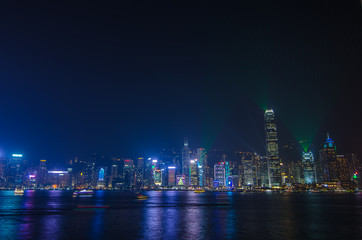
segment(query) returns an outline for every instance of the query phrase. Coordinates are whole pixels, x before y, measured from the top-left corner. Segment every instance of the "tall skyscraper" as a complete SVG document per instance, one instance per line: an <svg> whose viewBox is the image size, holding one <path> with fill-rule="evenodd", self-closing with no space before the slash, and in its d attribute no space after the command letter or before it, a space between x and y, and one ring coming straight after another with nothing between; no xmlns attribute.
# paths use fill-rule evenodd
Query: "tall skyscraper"
<svg viewBox="0 0 362 240"><path fill-rule="evenodd" d="M247 186L253 186L257 185L257 181L256 168L254 160L254 154L250 152L244 152L242 156L241 162L243 171L242 177L243 175L242 185Z"/></svg>
<svg viewBox="0 0 362 240"><path fill-rule="evenodd" d="M38 172L38 176L36 177L38 184L37 182L38 187L44 187L44 186L46 179L47 170L46 165L46 160L43 159L41 160L40 161Z"/></svg>
<svg viewBox="0 0 362 240"><path fill-rule="evenodd" d="M303 170L304 176L304 183L308 184L315 183L317 182L316 175L316 171L314 157L312 152L303 152L302 163Z"/></svg>
<svg viewBox="0 0 362 240"><path fill-rule="evenodd" d="M196 160L190 160L189 171L189 180L190 186L194 187L198 186L198 161Z"/></svg>
<svg viewBox="0 0 362 240"><path fill-rule="evenodd" d="M205 170L207 166L206 155L206 149L204 148L198 148L197 150L197 154L198 172L198 186L202 187L205 186Z"/></svg>
<svg viewBox="0 0 362 240"><path fill-rule="evenodd" d="M188 138L184 138L184 146L182 150L182 174L186 176L187 180L188 178L189 173L190 159L191 161L190 149L188 143Z"/></svg>
<svg viewBox="0 0 362 240"><path fill-rule="evenodd" d="M221 162L219 163L214 165L214 181L218 182L218 186L221 187L225 187L226 185L227 175L226 171L227 171L225 164L225 162Z"/></svg>
<svg viewBox="0 0 362 240"><path fill-rule="evenodd" d="M107 168L106 168L101 167L97 169L98 176L97 177L97 188L102 188L106 187L106 176Z"/></svg>
<svg viewBox="0 0 362 240"><path fill-rule="evenodd" d="M352 177L352 175L349 170L349 164L347 156L343 155L336 155L337 163L337 176L339 181L344 182L350 182Z"/></svg>
<svg viewBox="0 0 362 240"><path fill-rule="evenodd" d="M266 144L267 154L268 166L268 170L269 186L271 187L276 186L280 186L282 181L281 176L281 163L279 157L277 130L275 115L273 110L271 109L267 109L264 116L265 120L265 128Z"/></svg>
<svg viewBox="0 0 362 240"><path fill-rule="evenodd" d="M161 186L162 184L162 170L155 170L154 175L154 184L157 186Z"/></svg>
<svg viewBox="0 0 362 240"><path fill-rule="evenodd" d="M327 138L324 145L322 150L320 150L320 157L321 171L322 169L321 176L321 180L324 181L338 181L338 170L336 152L336 147L334 142L329 136L329 134L327 134Z"/></svg>
<svg viewBox="0 0 362 240"><path fill-rule="evenodd" d="M174 177L176 177L175 173L176 175L176 167L174 166L168 166L168 186L171 187L175 186L176 184L176 178Z"/></svg>

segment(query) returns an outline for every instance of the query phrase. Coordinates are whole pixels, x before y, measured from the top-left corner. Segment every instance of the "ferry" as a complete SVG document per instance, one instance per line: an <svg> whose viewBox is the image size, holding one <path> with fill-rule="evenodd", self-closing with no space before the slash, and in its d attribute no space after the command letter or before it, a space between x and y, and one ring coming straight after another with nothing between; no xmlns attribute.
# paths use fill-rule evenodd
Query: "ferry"
<svg viewBox="0 0 362 240"><path fill-rule="evenodd" d="M205 190L203 189L197 189L193 192L198 193L205 193Z"/></svg>
<svg viewBox="0 0 362 240"><path fill-rule="evenodd" d="M18 195L22 195L24 192L23 188L16 188L14 192L14 194Z"/></svg>
<svg viewBox="0 0 362 240"><path fill-rule="evenodd" d="M135 197L139 200L146 200L149 198L147 197L149 196L140 194Z"/></svg>
<svg viewBox="0 0 362 240"><path fill-rule="evenodd" d="M73 197L80 196L90 196L94 194L94 191L90 189L84 189L80 191L77 191L77 190L73 192Z"/></svg>

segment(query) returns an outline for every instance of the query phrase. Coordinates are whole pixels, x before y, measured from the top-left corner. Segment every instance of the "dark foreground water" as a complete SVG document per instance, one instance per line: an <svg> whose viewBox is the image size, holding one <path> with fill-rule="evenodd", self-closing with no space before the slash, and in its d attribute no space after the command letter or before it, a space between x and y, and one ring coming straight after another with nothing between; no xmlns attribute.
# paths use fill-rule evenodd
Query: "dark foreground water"
<svg viewBox="0 0 362 240"><path fill-rule="evenodd" d="M266 193L213 193L197 194L193 192L144 192L149 196L148 200L141 201L135 199L135 193L125 192L96 191L94 197L84 197L72 198L72 191L26 191L23 196L15 196L13 191L0 191L0 239L155 239L308 239L362 239L362 194L287 193L280 194ZM86 206L109 207L107 208L81 208Z"/></svg>

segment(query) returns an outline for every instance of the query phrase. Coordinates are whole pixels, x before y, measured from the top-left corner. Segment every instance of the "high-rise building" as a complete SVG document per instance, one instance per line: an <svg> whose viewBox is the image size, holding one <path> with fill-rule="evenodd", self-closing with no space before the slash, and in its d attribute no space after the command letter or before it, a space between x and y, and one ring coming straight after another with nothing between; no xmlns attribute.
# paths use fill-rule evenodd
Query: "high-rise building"
<svg viewBox="0 0 362 240"><path fill-rule="evenodd" d="M184 138L184 146L182 150L182 174L186 176L187 180L188 178L189 172L189 168L191 157L190 150L188 142L188 138Z"/></svg>
<svg viewBox="0 0 362 240"><path fill-rule="evenodd" d="M198 185L198 161L196 160L190 160L189 169L189 185L193 187L199 186Z"/></svg>
<svg viewBox="0 0 362 240"><path fill-rule="evenodd" d="M266 144L267 154L268 166L268 170L269 186L271 187L276 186L280 186L282 181L281 174L281 163L279 157L277 130L275 115L273 109L267 109L264 116L265 120L265 128Z"/></svg>
<svg viewBox="0 0 362 240"><path fill-rule="evenodd" d="M12 156L9 160L6 172L6 181L9 186L13 187L22 185L23 169L24 168L23 163L24 163L23 156L22 154L12 154Z"/></svg>
<svg viewBox="0 0 362 240"><path fill-rule="evenodd" d="M168 186L171 187L175 186L176 184L176 167L174 166L168 166Z"/></svg>
<svg viewBox="0 0 362 240"><path fill-rule="evenodd" d="M206 149L204 148L197 148L197 155L198 171L198 186L202 187L205 186L205 181L206 179L205 174L205 170L207 166L207 162Z"/></svg>
<svg viewBox="0 0 362 240"><path fill-rule="evenodd" d="M46 165L46 161L45 159L41 159L39 165L38 173L36 177L38 187L44 187L44 185L46 180L47 170Z"/></svg>
<svg viewBox="0 0 362 240"><path fill-rule="evenodd" d="M136 173L134 163L132 159L125 159L124 162L123 176L124 184L124 188L127 189L132 188L135 186L136 178Z"/></svg>
<svg viewBox="0 0 362 240"><path fill-rule="evenodd" d="M98 170L97 172L98 174L97 179L97 188L105 188L106 186L106 176L107 168L103 167L101 167L96 170Z"/></svg>
<svg viewBox="0 0 362 240"><path fill-rule="evenodd" d="M309 184L315 183L317 182L316 173L315 163L313 154L310 150L309 152L303 152L302 161L303 174L304 178L304 183Z"/></svg>
<svg viewBox="0 0 362 240"><path fill-rule="evenodd" d="M113 180L115 180L118 176L118 165L114 164L112 164L111 168L111 172L109 180L109 187L113 187L114 185Z"/></svg>
<svg viewBox="0 0 362 240"><path fill-rule="evenodd" d="M269 173L268 164L268 160L266 156L264 156L260 158L260 183L262 187L265 187L269 186L269 176L268 171Z"/></svg>
<svg viewBox="0 0 362 240"><path fill-rule="evenodd" d="M144 171L143 186L146 187L150 187L153 183L153 170L155 167L154 163L153 162L152 158L148 158L146 162L145 160L145 167ZM157 163L157 160L156 161Z"/></svg>
<svg viewBox="0 0 362 240"><path fill-rule="evenodd" d="M226 182L227 178L226 175L225 162L221 162L219 163L214 165L214 182L217 182L219 187L224 187L226 186Z"/></svg>
<svg viewBox="0 0 362 240"><path fill-rule="evenodd" d="M348 159L347 156L343 155L336 155L337 163L337 176L339 181L344 182L350 182L352 177L352 174L350 174L349 167Z"/></svg>
<svg viewBox="0 0 362 240"><path fill-rule="evenodd" d="M321 181L338 181L338 170L336 152L336 147L334 142L329 136L329 134L327 134L327 138L323 147L324 148L320 150L320 157L321 171Z"/></svg>
<svg viewBox="0 0 362 240"><path fill-rule="evenodd" d="M154 184L157 186L161 186L162 184L162 170L155 170L154 175Z"/></svg>
<svg viewBox="0 0 362 240"><path fill-rule="evenodd" d="M247 186L253 186L257 185L257 177L256 168L254 160L254 154L250 152L244 152L242 155L241 163L243 171L242 177L243 175L242 185Z"/></svg>
<svg viewBox="0 0 362 240"><path fill-rule="evenodd" d="M145 165L144 158L143 157L139 157L137 163L137 168L140 169L144 169Z"/></svg>

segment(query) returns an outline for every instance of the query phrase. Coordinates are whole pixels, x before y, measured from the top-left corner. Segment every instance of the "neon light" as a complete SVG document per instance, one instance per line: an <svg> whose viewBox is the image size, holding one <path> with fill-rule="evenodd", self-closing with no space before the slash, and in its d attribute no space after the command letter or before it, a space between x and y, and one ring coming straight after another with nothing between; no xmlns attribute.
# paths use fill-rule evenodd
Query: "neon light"
<svg viewBox="0 0 362 240"><path fill-rule="evenodd" d="M48 171L48 173L59 174L64 174L69 172L67 171Z"/></svg>
<svg viewBox="0 0 362 240"><path fill-rule="evenodd" d="M23 155L21 154L12 154L12 157L23 157Z"/></svg>
<svg viewBox="0 0 362 240"><path fill-rule="evenodd" d="M175 169L177 167L173 166L169 166L168 168L171 169Z"/></svg>
<svg viewBox="0 0 362 240"><path fill-rule="evenodd" d="M35 175L29 175L29 178L35 178L37 176Z"/></svg>
<svg viewBox="0 0 362 240"><path fill-rule="evenodd" d="M103 181L104 179L104 170L102 167L99 172L99 175L98 179L99 181Z"/></svg>
<svg viewBox="0 0 362 240"><path fill-rule="evenodd" d="M157 160L152 160L153 163L157 163Z"/></svg>

